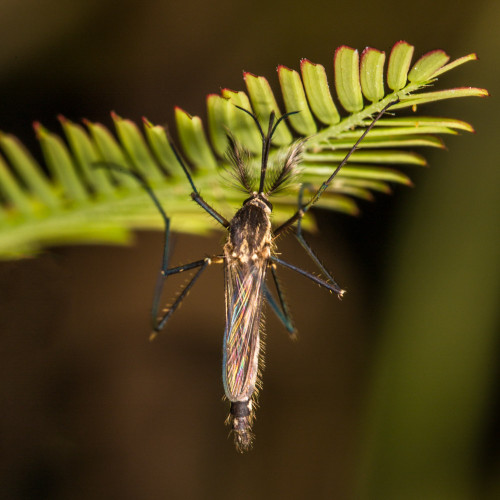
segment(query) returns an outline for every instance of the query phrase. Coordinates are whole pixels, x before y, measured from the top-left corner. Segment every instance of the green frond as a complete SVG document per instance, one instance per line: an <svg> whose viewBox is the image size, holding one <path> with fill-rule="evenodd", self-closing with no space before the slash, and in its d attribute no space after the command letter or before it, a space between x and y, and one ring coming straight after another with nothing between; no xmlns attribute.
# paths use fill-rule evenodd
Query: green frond
<svg viewBox="0 0 500 500"><path fill-rule="evenodd" d="M207 130L200 119L176 107L175 118L183 158L193 168L193 178L203 196L229 218L242 201L242 195L222 182L217 169L224 164L228 130L253 154L256 169L261 151L261 138L253 120L235 106L254 112L265 130L271 110L281 117L278 101L282 100L286 112L299 111L279 126L274 136L271 160L298 138L307 138L301 180L318 186L326 179L369 124L373 116L390 102L400 99L388 115L381 119L341 171L317 205L351 214L359 213L355 199L372 200L374 192L391 193L391 183L411 185L411 179L397 167L426 165L425 157L407 149L421 146L443 148L443 140L437 136L473 130L470 125L460 120L416 115L418 105L448 98L489 95L484 89L466 87L434 91L427 90L444 73L476 58L475 53L448 63L450 57L441 49L425 54L412 66L413 46L401 40L392 48L387 63L385 53L372 48L365 49L360 58L357 50L342 45L334 53L334 96L330 90L325 68L304 58L299 72L284 66L277 67L282 99L277 99L267 79L244 72L246 92L223 89L220 94L207 96ZM35 123L35 129L45 164L43 169L15 137L0 132L0 258L16 258L35 254L48 245L82 243L127 243L132 229L149 228L162 229L162 221L149 197L134 179L113 169L97 168L112 164L138 170L148 179L172 219L173 230L203 234L217 227L190 198L190 187L172 149L165 129L144 119L142 127L113 113L114 134L102 124L86 121L78 125L60 116L62 137ZM296 209L296 196L293 191L273 201L275 219L282 221ZM414 115L393 117L393 111L411 107Z"/></svg>

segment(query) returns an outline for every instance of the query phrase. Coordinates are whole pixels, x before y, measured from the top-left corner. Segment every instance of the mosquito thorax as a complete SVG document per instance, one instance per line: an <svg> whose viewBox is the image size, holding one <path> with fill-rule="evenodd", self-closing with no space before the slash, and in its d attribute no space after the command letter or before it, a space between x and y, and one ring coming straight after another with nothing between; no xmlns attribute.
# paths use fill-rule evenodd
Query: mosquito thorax
<svg viewBox="0 0 500 500"><path fill-rule="evenodd" d="M271 245L272 241L270 216L272 207L266 198L262 193L254 193L251 197L246 200L230 222L228 239L224 249L228 262L232 260L237 260L243 264L261 262L268 259L271 253Z"/></svg>

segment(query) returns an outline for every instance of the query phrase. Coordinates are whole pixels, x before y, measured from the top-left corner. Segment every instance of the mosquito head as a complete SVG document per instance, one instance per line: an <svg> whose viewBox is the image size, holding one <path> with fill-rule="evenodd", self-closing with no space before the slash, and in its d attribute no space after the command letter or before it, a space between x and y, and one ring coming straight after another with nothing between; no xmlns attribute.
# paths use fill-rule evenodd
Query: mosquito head
<svg viewBox="0 0 500 500"><path fill-rule="evenodd" d="M272 204L268 199L267 195L264 193L253 192L250 197L245 200L244 199L243 205L253 202L253 204L264 204L271 211L273 210L273 206Z"/></svg>
<svg viewBox="0 0 500 500"><path fill-rule="evenodd" d="M286 118L291 115L298 113L300 111L287 112L275 121L276 116L274 110L271 113L269 119L268 130L266 134L264 132L255 114L237 105L236 107L251 116L257 126L262 138L262 158L260 180L258 193L263 196L264 196L266 174L272 138L279 124Z"/></svg>

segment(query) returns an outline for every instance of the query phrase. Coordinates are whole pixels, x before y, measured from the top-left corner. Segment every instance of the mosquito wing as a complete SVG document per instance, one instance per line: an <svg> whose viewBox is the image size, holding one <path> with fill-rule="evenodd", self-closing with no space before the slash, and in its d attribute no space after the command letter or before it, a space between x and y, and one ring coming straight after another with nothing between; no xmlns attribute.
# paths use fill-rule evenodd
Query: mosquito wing
<svg viewBox="0 0 500 500"><path fill-rule="evenodd" d="M266 273L266 261L260 261L249 264L242 264L237 260L230 259L225 265L226 291L226 324L223 347L223 378L225 393L228 399L233 402L250 400L257 384L260 343L260 330L263 289L263 285Z"/></svg>

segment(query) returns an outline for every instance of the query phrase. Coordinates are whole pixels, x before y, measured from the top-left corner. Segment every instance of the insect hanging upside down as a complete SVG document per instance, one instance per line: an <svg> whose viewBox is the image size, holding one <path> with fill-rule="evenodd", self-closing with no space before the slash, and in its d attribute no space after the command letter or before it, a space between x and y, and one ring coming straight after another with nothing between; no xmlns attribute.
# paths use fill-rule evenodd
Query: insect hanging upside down
<svg viewBox="0 0 500 500"><path fill-rule="evenodd" d="M199 193L188 170L173 144L172 148L193 190L191 198L227 230L229 234L222 255L196 261L179 267L169 268L169 241L170 221L159 200L145 178L137 172L120 167L116 169L134 176L147 192L159 211L165 223L165 233L162 265L155 291L152 308L153 338L160 332L204 270L213 263L224 263L226 324L223 343L223 380L225 395L230 403L230 412L227 421L231 428L237 450L243 452L251 448L253 439L252 426L254 418L253 406L260 381L261 352L262 306L265 299L291 335L295 332L276 274L277 264L297 272L341 297L344 292L320 262L302 236L301 219L319 199L359 144L386 110L397 101L393 101L382 109L335 170L307 202L303 203L304 186L299 191L297 212L273 231L271 224L272 205L268 199L284 187L293 178L304 147L304 142L295 143L281 161L268 171L268 162L273 134L281 121L293 113L288 113L275 120L274 112L270 115L267 133L264 132L256 116L245 109L238 108L252 117L262 137L262 159L258 184L253 178L250 168L249 153L229 135L228 157L233 167L232 176L237 183L249 196L230 221L226 219L207 203ZM275 255L274 240L285 230L295 226L297 239L321 271L322 279L282 260ZM173 304L159 315L161 294L166 277L193 269L199 269L181 292ZM270 270L278 296L277 302L266 285L266 274Z"/></svg>

